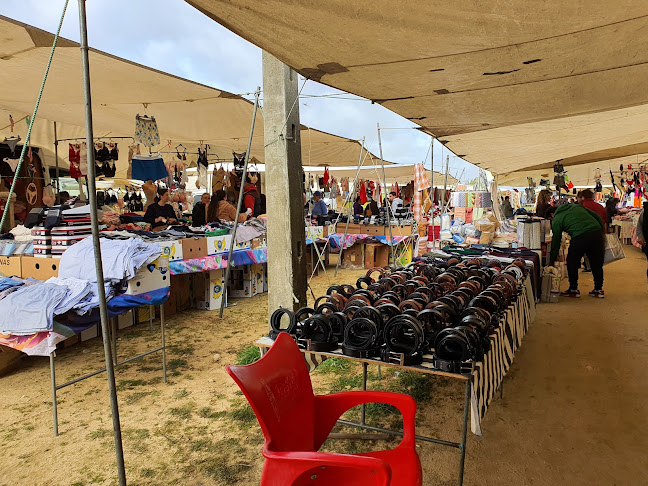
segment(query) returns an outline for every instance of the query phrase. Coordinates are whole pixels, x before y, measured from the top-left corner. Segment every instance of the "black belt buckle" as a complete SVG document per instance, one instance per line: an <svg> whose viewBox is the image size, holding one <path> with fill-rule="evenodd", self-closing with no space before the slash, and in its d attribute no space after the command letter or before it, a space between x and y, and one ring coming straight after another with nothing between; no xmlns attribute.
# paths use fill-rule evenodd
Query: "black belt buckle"
<svg viewBox="0 0 648 486"><path fill-rule="evenodd" d="M437 370L453 373L461 373L461 361L446 360L435 358L434 361L434 366Z"/></svg>
<svg viewBox="0 0 648 486"><path fill-rule="evenodd" d="M397 365L404 366L417 365L421 364L423 360L423 355L417 352L411 355L406 355L403 353L399 353L391 351L385 348L381 352L381 358L384 362Z"/></svg>
<svg viewBox="0 0 648 486"><path fill-rule="evenodd" d="M376 350L372 349L359 349L353 348L343 345L342 346L342 353L345 355L357 358L367 359L368 358L373 358L376 354Z"/></svg>

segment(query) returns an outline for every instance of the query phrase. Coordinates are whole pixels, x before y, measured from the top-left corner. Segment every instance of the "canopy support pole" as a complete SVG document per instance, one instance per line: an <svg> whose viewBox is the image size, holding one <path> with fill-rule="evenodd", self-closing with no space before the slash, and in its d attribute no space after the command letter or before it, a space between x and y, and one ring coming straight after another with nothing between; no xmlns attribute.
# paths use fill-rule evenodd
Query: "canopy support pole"
<svg viewBox="0 0 648 486"><path fill-rule="evenodd" d="M378 122L377 125L377 132L379 148L379 153L381 162L382 170L382 174L384 190L384 196L386 201L389 202L388 196L384 163L382 147L381 138L380 127ZM390 251L391 261L395 266L394 254L394 250L393 237L391 223L391 207L388 203L386 209L387 215L387 219L389 231L390 243Z"/></svg>
<svg viewBox="0 0 648 486"><path fill-rule="evenodd" d="M58 148L57 129L57 122L55 121L53 122L54 138L54 145L55 163L56 185L55 183L56 194L58 200L58 195L60 191L60 183L59 178L60 174L59 169Z"/></svg>
<svg viewBox="0 0 648 486"><path fill-rule="evenodd" d="M437 249L436 248L435 227L435 218L434 214L435 210L434 193L434 172L433 168L434 162L434 138L432 138L431 143L431 148L430 152L431 160L431 166L430 170L431 176L430 181L430 197L432 204L432 219L431 217L432 225L432 234L433 250ZM429 225L428 230L429 232ZM427 248L427 241L426 246Z"/></svg>
<svg viewBox="0 0 648 486"><path fill-rule="evenodd" d="M251 147L259 101L260 87L258 87L256 92L250 131L241 179L241 184L232 234L228 255L227 265L225 271L219 318L222 318L226 301L227 286L229 281L230 269L234 266L232 260L233 250L236 244L236 234L238 226L238 220L240 215L244 197L244 190L246 182L248 164L250 156Z"/></svg>
<svg viewBox="0 0 648 486"><path fill-rule="evenodd" d="M306 305L308 284L306 264L307 259L305 217L303 194L304 171L302 165L299 94L299 74L268 52L264 50L262 55L263 71L263 94L264 140L266 168L266 180L268 263L268 310L270 315L278 308L296 309Z"/></svg>
<svg viewBox="0 0 648 486"><path fill-rule="evenodd" d="M338 270L342 259L344 249L346 245L346 239L348 232L349 223L351 218L353 218L353 206L355 202L355 196L357 192L358 186L358 182L359 172L361 168L364 161L363 157L364 145L365 141L363 137L361 148L356 175L354 181L354 186L353 191L350 198L351 206L351 210L349 215L348 215L342 242L340 246L340 251L334 275L334 277L337 277Z"/></svg>
<svg viewBox="0 0 648 486"><path fill-rule="evenodd" d="M99 235L95 178L95 163L94 152L91 148L93 144L93 129L88 47L86 9L85 0L78 0L79 8L80 46L81 53L85 107L86 131L88 166L88 185L92 233L101 322L102 334L110 398L111 413L113 425L115 449L119 481L120 486L126 486L126 479L120 421L115 380L115 374L109 337L110 333L104 282Z"/></svg>

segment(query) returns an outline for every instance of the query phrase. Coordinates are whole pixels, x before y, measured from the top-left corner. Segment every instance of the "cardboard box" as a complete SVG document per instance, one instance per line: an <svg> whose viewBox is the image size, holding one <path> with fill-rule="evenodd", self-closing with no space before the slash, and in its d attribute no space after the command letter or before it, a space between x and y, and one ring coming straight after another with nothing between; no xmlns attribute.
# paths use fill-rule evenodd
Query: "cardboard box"
<svg viewBox="0 0 648 486"><path fill-rule="evenodd" d="M390 252L390 248L388 245L380 244L365 244L365 268L370 269L370 268L383 267L387 266L389 263Z"/></svg>
<svg viewBox="0 0 648 486"><path fill-rule="evenodd" d="M162 250L162 255L168 257L169 261L178 261L183 260L183 251L182 247L181 240L173 240L169 241L160 241L159 243Z"/></svg>
<svg viewBox="0 0 648 486"><path fill-rule="evenodd" d="M185 260L204 257L208 256L207 245L207 238L185 238L180 240L182 248L183 258Z"/></svg>
<svg viewBox="0 0 648 486"><path fill-rule="evenodd" d="M175 300L177 313L192 307L192 274L181 274L179 275L171 275L170 280L170 298Z"/></svg>
<svg viewBox="0 0 648 486"><path fill-rule="evenodd" d="M207 242L207 251L208 255L213 255L223 253L227 253L230 247L232 239L231 235L223 235L219 236L209 236L206 238Z"/></svg>
<svg viewBox="0 0 648 486"><path fill-rule="evenodd" d="M134 277L127 282L127 288L124 293L130 295L140 294L163 288L170 286L170 276L168 266L168 258L164 256L160 256L159 258L149 264L144 266L138 271Z"/></svg>
<svg viewBox="0 0 648 486"><path fill-rule="evenodd" d="M139 324L144 323L148 323L150 320L151 313L150 312L150 306L146 305L145 305L138 307L136 310L136 323Z"/></svg>
<svg viewBox="0 0 648 486"><path fill-rule="evenodd" d="M12 348L0 345L0 377L14 369L18 364L21 358L21 352Z"/></svg>
<svg viewBox="0 0 648 486"><path fill-rule="evenodd" d="M251 297L263 293L265 285L265 276L267 269L267 264L255 264L251 265L245 265L243 269L232 272L232 279L228 291L230 296L235 297Z"/></svg>
<svg viewBox="0 0 648 486"><path fill-rule="evenodd" d="M250 241L250 248L253 249L258 249L262 248L267 247L267 242L265 238L263 237L259 237L261 238L255 238Z"/></svg>
<svg viewBox="0 0 648 486"><path fill-rule="evenodd" d="M81 332L79 336L80 336L81 343L82 342L92 339L93 339L99 336L99 333L100 325L96 324L91 327L82 331Z"/></svg>
<svg viewBox="0 0 648 486"><path fill-rule="evenodd" d="M58 277L58 272L60 260L51 258L40 258L32 256L23 256L21 259L21 268L22 278L28 278L30 277L39 280L46 280L52 277Z"/></svg>
<svg viewBox="0 0 648 486"><path fill-rule="evenodd" d="M268 266L266 263L264 266L264 274L263 289L263 293L268 292Z"/></svg>
<svg viewBox="0 0 648 486"><path fill-rule="evenodd" d="M358 243L357 243L352 246L344 249L342 252L342 266L346 268L360 268L364 266L363 255L363 245Z"/></svg>
<svg viewBox="0 0 648 486"><path fill-rule="evenodd" d="M494 233L492 232L482 232L480 236L479 243L482 244L489 244L493 241L494 237Z"/></svg>
<svg viewBox="0 0 648 486"><path fill-rule="evenodd" d="M364 225L364 230L363 232L369 235L376 236L384 236L386 233L386 227L381 225Z"/></svg>
<svg viewBox="0 0 648 486"><path fill-rule="evenodd" d="M402 226L392 226L391 228L392 236L397 237L407 237L412 236L413 232L413 225L404 225ZM387 228L387 236L389 233L389 228Z"/></svg>
<svg viewBox="0 0 648 486"><path fill-rule="evenodd" d="M0 273L6 276L13 276L22 277L22 266L21 259L24 257L18 256L12 256L10 257L0 257Z"/></svg>
<svg viewBox="0 0 648 486"><path fill-rule="evenodd" d="M219 310L223 299L225 299L225 306L227 306L227 293L224 288L224 269L214 270L193 275L194 283L194 287L195 307L204 310Z"/></svg>
<svg viewBox="0 0 648 486"><path fill-rule="evenodd" d="M133 325L133 317L131 312L130 311L116 317L117 321L117 329L119 330L134 326Z"/></svg>
<svg viewBox="0 0 648 486"><path fill-rule="evenodd" d="M81 341L80 336L81 335L76 334L73 336L68 338L63 341L59 342L57 345L57 349L60 348L68 348L79 343Z"/></svg>
<svg viewBox="0 0 648 486"><path fill-rule="evenodd" d="M362 234L361 229L364 225L349 223L348 226L347 234ZM347 226L347 223L338 223L336 226L336 233L343 234L345 233L345 230Z"/></svg>

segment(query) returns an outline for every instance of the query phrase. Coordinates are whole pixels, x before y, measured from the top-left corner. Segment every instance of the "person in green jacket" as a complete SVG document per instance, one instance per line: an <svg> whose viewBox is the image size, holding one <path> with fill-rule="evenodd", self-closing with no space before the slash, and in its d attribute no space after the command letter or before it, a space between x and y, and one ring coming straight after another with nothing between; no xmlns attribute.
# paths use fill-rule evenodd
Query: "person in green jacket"
<svg viewBox="0 0 648 486"><path fill-rule="evenodd" d="M580 293L578 289L578 272L583 255L587 255L591 266L595 288L588 295L598 298L604 298L603 283L603 267L605 247L604 232L604 224L598 214L578 204L565 204L558 207L554 212L550 210L548 216L552 221L552 240L550 256L550 266L556 261L561 244L562 233L566 232L571 238L566 262L567 266L569 282L569 289L562 293L563 296L580 297Z"/></svg>

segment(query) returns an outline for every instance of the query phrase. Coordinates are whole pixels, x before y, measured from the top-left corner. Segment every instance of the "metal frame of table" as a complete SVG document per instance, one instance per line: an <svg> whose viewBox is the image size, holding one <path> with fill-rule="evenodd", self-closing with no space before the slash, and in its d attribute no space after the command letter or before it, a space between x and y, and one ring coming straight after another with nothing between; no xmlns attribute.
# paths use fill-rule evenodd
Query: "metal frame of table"
<svg viewBox="0 0 648 486"><path fill-rule="evenodd" d="M160 351L162 352L162 361L163 381L167 384L166 355L165 328L164 317L164 303L159 306L160 312L161 346L126 359L122 361L118 361L117 350L117 340L116 336L118 328L118 321L116 316L110 318L111 327L110 335L106 338L111 339L112 349L112 358L114 366L117 367ZM53 428L55 437L59 436L58 425L58 414L57 391L68 386L72 385L104 372L106 372L106 368L99 369L72 380L58 385L56 384L55 363L55 350L50 355L50 367L53 415ZM153 332L153 316L155 306L149 305L150 312L149 319L149 331ZM133 324L136 324L135 308L131 308L130 312L133 320ZM102 336L102 340L107 337Z"/></svg>
<svg viewBox="0 0 648 486"><path fill-rule="evenodd" d="M471 374L474 366L465 369L468 374L451 373L433 369L431 361L431 355L427 355L423 364L419 365L408 366L371 359L357 358L342 354L339 348L334 352L317 352L299 348L302 353L329 358L342 358L354 362L362 364L363 372L362 390L367 390L367 372L369 364L379 365L379 373L381 366L391 367L404 370L446 377L465 382L465 392L461 438L461 442L454 442L427 436L415 435L416 440L424 442L433 443L443 446L459 449L460 453L460 460L458 472L458 485L462 486L465 466L465 460L469 414L471 398ZM339 419L338 423L343 425L352 426L376 432L397 436L403 436L402 432L366 425L366 405L362 403L360 423ZM271 347L274 341L268 337L263 337L257 340L254 344L260 348L262 356ZM500 397L502 391L500 386Z"/></svg>

